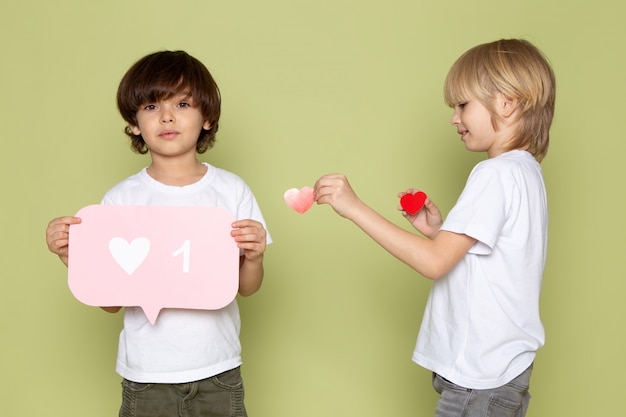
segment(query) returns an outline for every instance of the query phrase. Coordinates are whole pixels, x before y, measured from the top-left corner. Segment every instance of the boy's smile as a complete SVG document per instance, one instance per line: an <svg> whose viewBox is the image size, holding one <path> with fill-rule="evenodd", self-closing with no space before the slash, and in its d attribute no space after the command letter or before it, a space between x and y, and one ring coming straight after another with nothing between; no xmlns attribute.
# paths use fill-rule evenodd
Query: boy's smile
<svg viewBox="0 0 626 417"><path fill-rule="evenodd" d="M465 139L466 134L468 133L467 130L465 130L457 129L457 132L460 136L461 134L461 140L464 141Z"/></svg>

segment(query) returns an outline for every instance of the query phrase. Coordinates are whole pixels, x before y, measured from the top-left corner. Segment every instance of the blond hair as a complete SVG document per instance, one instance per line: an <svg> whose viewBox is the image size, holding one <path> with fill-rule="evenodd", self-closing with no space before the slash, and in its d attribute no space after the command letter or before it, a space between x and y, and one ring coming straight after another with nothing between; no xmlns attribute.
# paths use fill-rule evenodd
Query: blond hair
<svg viewBox="0 0 626 417"><path fill-rule="evenodd" d="M526 149L540 162L547 154L549 143L549 130L553 119L555 102L555 76L545 56L533 45L528 41L516 39L504 39L473 47L458 58L449 71L444 84L444 94L446 103L451 107L465 102L473 97L482 103L491 113L494 129L498 129L498 114L495 108L495 98L498 93L517 102L517 112L515 121L519 122L517 130L508 145L508 150L519 149Z"/></svg>

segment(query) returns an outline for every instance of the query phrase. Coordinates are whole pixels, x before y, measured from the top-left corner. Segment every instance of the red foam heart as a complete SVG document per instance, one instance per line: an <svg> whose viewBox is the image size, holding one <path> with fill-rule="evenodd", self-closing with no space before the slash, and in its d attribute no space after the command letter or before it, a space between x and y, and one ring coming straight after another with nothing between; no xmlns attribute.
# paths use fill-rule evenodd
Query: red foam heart
<svg viewBox="0 0 626 417"><path fill-rule="evenodd" d="M294 188L287 190L284 194L284 200L290 207L296 211L301 214L305 212L313 205L314 201L314 190L310 187L305 186L300 189Z"/></svg>
<svg viewBox="0 0 626 417"><path fill-rule="evenodd" d="M411 215L413 215L420 211L424 205L427 195L423 192L419 191L413 194L408 193L402 196L400 200L400 204L405 211Z"/></svg>

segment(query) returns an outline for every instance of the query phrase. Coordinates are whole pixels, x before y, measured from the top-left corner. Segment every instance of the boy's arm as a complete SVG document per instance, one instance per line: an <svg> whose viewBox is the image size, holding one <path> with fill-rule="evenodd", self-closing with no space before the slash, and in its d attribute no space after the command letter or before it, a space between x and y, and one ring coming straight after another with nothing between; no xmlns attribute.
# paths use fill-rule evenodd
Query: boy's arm
<svg viewBox="0 0 626 417"><path fill-rule="evenodd" d="M458 263L475 242L475 239L463 234L458 234L445 231L438 232L431 240L409 232L397 226L383 217L360 200L353 191L345 176L338 174L323 176L317 181L314 187L317 204L330 204L338 214L352 221L385 249L397 258L427 278L435 280L440 278Z"/></svg>
<svg viewBox="0 0 626 417"><path fill-rule="evenodd" d="M239 278L239 293L243 296L248 296L253 294L258 291L261 286L264 275L264 270L263 263L266 246L266 231L261 223L254 220L241 220L233 223L233 229L231 233L235 240L238 247L244 251L240 265Z"/></svg>

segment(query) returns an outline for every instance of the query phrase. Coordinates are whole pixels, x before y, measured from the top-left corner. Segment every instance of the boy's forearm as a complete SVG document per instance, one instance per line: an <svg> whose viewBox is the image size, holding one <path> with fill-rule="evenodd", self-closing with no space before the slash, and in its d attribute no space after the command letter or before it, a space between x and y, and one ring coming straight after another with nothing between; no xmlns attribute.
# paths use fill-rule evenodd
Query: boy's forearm
<svg viewBox="0 0 626 417"><path fill-rule="evenodd" d="M258 261L252 261L245 259L240 267L239 276L239 294L243 296L249 296L260 290L264 275L263 259L262 255Z"/></svg>
<svg viewBox="0 0 626 417"><path fill-rule="evenodd" d="M352 221L380 245L391 254L425 277L434 280L438 279L453 267L469 249L474 240L464 235L449 233L444 236L440 233L436 234L438 238L433 240L413 234L394 224L362 202L356 205L348 218Z"/></svg>

